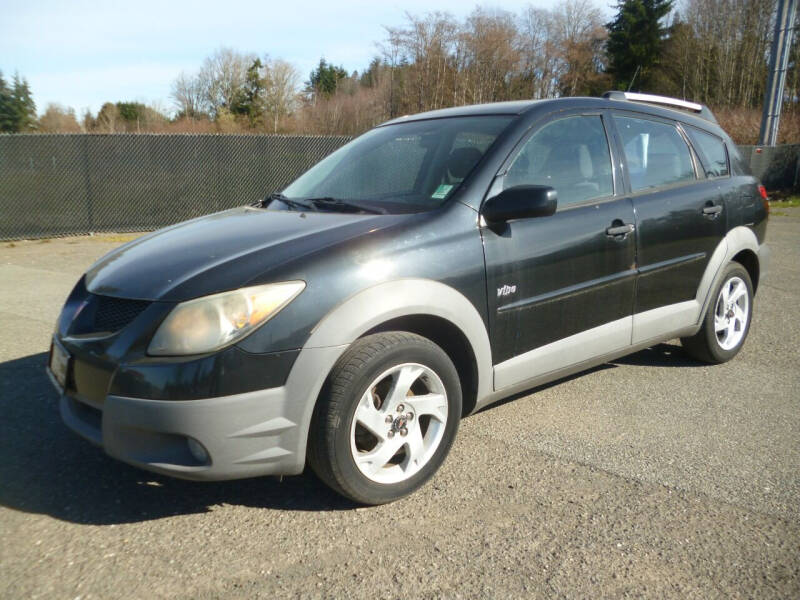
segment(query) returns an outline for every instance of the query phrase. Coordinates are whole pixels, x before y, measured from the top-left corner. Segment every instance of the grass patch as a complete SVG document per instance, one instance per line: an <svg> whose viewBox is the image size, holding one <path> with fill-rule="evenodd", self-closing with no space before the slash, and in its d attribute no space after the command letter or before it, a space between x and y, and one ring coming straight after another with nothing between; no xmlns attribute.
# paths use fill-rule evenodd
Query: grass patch
<svg viewBox="0 0 800 600"><path fill-rule="evenodd" d="M87 238L93 241L116 243L125 243L136 239L144 234L141 233L132 233L130 234L96 234Z"/></svg>
<svg viewBox="0 0 800 600"><path fill-rule="evenodd" d="M54 241L62 240L67 244L74 245L89 242L114 243L121 244L133 241L148 232L138 232L134 233L105 233L91 234L79 236L44 238L25 240L10 241L2 245L7 248L13 248L20 245L31 244L48 244Z"/></svg>
<svg viewBox="0 0 800 600"><path fill-rule="evenodd" d="M775 191L769 192L770 204L771 208L793 208L800 207L800 194L790 192L777 190Z"/></svg>
<svg viewBox="0 0 800 600"><path fill-rule="evenodd" d="M780 200L770 201L770 206L774 208L791 208L800 207L800 196L794 195L796 196L789 196L785 198Z"/></svg>

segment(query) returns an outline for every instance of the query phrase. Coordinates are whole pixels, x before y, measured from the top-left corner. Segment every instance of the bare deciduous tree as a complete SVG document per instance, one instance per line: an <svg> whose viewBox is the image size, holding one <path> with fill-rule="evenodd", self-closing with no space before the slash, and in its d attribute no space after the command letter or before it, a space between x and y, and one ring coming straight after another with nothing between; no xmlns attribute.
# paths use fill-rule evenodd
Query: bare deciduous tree
<svg viewBox="0 0 800 600"><path fill-rule="evenodd" d="M672 86L687 96L718 106L755 106L761 101L765 84L769 43L775 10L775 0L684 0L679 6L679 18L675 20L667 47L668 58L664 75L672 81Z"/></svg>
<svg viewBox="0 0 800 600"><path fill-rule="evenodd" d="M520 32L521 70L520 74L524 84L522 93L533 99L553 97L557 94L561 68L561 62L559 58L560 44L557 34L554 14L550 11L529 6L521 16L519 26Z"/></svg>
<svg viewBox="0 0 800 600"><path fill-rule="evenodd" d="M458 103L482 103L508 99L511 80L521 61L519 34L512 14L501 10L491 11L478 7L469 16L459 37L455 97Z"/></svg>
<svg viewBox="0 0 800 600"><path fill-rule="evenodd" d="M66 108L58 104L52 103L47 105L45 112L39 120L39 131L43 133L79 133L82 131L73 108Z"/></svg>
<svg viewBox="0 0 800 600"><path fill-rule="evenodd" d="M197 78L197 84L200 90L205 109L214 117L222 109L229 110L245 83L248 69L256 59L256 55L240 53L230 48L222 47L205 59Z"/></svg>
<svg viewBox="0 0 800 600"><path fill-rule="evenodd" d="M404 96L408 109L416 112L435 109L450 105L452 96L453 66L452 58L457 37L458 28L454 18L449 13L435 12L422 17L406 14L407 26L398 28L387 28L391 42L399 51L399 60L404 69Z"/></svg>
<svg viewBox="0 0 800 600"><path fill-rule="evenodd" d="M601 74L604 68L604 43L607 36L601 12L591 0L566 0L554 10L553 22L559 50L558 54L562 65L559 80L559 93L564 96L589 95L598 93L605 83Z"/></svg>
<svg viewBox="0 0 800 600"><path fill-rule="evenodd" d="M297 102L299 79L299 74L292 64L282 59L269 60L265 58L264 62L266 71L264 97L265 111L271 118L273 132L277 132L279 121L289 115L294 109Z"/></svg>
<svg viewBox="0 0 800 600"><path fill-rule="evenodd" d="M191 119L198 117L202 114L204 101L203 93L197 76L191 76L181 72L172 85L171 96L178 111L178 115L187 117Z"/></svg>

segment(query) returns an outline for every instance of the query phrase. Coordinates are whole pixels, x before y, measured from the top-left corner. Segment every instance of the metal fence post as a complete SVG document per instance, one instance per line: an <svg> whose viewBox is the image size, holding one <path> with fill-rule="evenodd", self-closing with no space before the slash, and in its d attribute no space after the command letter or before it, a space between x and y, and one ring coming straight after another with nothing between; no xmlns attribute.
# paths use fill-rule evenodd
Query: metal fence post
<svg viewBox="0 0 800 600"><path fill-rule="evenodd" d="M775 18L775 25L770 56L769 73L765 93L762 119L758 143L763 146L774 146L777 142L778 130L781 111L784 100L784 90L787 68L792 42L795 15L797 8L797 0L779 0Z"/></svg>
<svg viewBox="0 0 800 600"><path fill-rule="evenodd" d="M92 196L91 181L89 169L89 150L88 146L90 137L88 134L83 137L84 170L85 184L86 204L88 228L89 232L92 232L94 228L93 205Z"/></svg>
<svg viewBox="0 0 800 600"><path fill-rule="evenodd" d="M220 211L221 203L221 198L224 186L223 175L223 167L221 157L221 147L225 139L222 137L216 137L215 139L218 143L215 144L215 150L214 155L216 176L215 195L216 196L214 200L215 212Z"/></svg>

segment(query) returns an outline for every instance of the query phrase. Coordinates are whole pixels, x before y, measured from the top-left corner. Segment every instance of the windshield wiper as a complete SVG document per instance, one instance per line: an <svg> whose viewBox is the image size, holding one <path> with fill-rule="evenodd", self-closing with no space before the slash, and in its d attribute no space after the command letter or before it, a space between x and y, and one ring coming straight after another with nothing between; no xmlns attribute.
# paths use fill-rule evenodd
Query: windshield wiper
<svg viewBox="0 0 800 600"><path fill-rule="evenodd" d="M260 203L262 207L266 207L270 202L276 200L281 202L290 208L297 210L313 210L314 206L299 201L288 198L281 193L275 192L270 195Z"/></svg>
<svg viewBox="0 0 800 600"><path fill-rule="evenodd" d="M366 206L360 204L331 197L319 197L317 198L305 198L304 200L311 203L316 207L322 207L336 209L342 209L353 212L364 212L374 214L385 214L385 211L377 208Z"/></svg>

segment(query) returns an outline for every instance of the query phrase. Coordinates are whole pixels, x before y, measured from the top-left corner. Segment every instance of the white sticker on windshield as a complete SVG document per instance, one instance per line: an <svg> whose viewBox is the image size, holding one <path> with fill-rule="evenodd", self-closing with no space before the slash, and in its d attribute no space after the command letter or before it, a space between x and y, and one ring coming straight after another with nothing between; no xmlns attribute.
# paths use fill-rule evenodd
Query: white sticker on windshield
<svg viewBox="0 0 800 600"><path fill-rule="evenodd" d="M454 186L446 184L441 184L431 196L431 198L438 199L442 199L446 197L449 192Z"/></svg>

